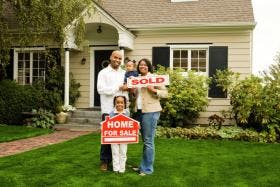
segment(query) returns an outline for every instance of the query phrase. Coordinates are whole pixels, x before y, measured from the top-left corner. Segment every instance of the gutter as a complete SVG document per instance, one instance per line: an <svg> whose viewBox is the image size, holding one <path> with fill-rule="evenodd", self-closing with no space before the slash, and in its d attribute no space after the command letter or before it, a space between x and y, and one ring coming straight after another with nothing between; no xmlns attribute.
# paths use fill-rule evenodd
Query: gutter
<svg viewBox="0 0 280 187"><path fill-rule="evenodd" d="M131 31L137 31L162 30L164 29L169 30L173 30L200 29L218 29L216 28L225 29L249 29L253 30L255 28L256 24L256 22L220 22L218 23L199 23L179 24L146 24L126 25L127 28Z"/></svg>

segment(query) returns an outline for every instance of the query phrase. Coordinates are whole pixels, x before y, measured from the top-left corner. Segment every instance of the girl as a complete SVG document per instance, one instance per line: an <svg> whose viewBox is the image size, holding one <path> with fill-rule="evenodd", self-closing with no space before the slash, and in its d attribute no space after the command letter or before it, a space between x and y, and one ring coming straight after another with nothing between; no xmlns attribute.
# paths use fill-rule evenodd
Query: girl
<svg viewBox="0 0 280 187"><path fill-rule="evenodd" d="M126 155L127 151L127 144L111 144L112 155L113 167L113 171L117 173L123 173L125 172L125 168L127 157ZM126 102L127 104L126 97L124 96L115 96L113 101L114 105L114 111L113 111L109 114L111 118L112 117L119 114L123 114L127 116L129 116L129 112L126 109Z"/></svg>

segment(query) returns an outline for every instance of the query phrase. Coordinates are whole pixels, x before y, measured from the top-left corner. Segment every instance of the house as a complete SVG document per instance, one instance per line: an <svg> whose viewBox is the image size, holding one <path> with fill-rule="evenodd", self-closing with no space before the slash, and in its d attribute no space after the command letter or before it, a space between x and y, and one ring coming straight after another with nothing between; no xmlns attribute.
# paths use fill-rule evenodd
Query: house
<svg viewBox="0 0 280 187"><path fill-rule="evenodd" d="M89 14L85 11L81 13L86 25L86 33L85 40L79 48L74 42L75 36L73 29L75 21L66 27L65 53L62 59L66 74L65 79L65 104L69 104L69 72L72 72L75 78L81 85L80 89L81 95L76 104L76 108L85 108L98 107L100 103L96 87L98 72L108 64L109 56L112 50L121 49L125 57L138 61L142 58L147 58L152 60L153 65L161 64L166 67L175 68L181 67L187 70L193 70L208 76L212 76L216 70L228 68L239 73L244 77L252 73L252 37L255 24L251 0L140 0L105 0L100 4L93 2ZM15 49L12 54L13 58L13 78L24 85L27 79L32 81L32 76L44 76L44 74L31 74L29 78L22 74L18 74L23 67L18 64L28 58L32 61L40 61L40 53L34 52L44 50L43 44L26 48L24 53ZM229 100L219 88L213 86L209 91L209 105L206 112L201 113L201 117L198 123L208 123L207 117L229 107ZM39 70L42 69L43 67L35 67Z"/></svg>

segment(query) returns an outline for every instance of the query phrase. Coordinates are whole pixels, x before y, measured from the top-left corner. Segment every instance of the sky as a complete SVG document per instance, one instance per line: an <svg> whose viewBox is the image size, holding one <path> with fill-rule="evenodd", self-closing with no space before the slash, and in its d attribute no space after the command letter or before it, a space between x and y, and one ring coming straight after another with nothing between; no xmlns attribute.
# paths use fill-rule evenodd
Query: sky
<svg viewBox="0 0 280 187"><path fill-rule="evenodd" d="M253 74L259 74L260 71L267 70L269 66L275 62L274 60L277 52L280 52L280 0L252 0L255 20L257 23L253 33L253 60L252 64L253 68Z"/></svg>

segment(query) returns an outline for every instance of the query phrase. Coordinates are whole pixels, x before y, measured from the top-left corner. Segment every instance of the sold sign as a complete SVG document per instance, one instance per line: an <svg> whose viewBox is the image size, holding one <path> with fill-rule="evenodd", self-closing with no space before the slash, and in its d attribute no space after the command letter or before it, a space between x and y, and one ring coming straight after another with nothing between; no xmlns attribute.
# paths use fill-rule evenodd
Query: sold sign
<svg viewBox="0 0 280 187"><path fill-rule="evenodd" d="M147 87L148 85L155 86L169 85L169 75L151 75L147 76L143 76L135 77L128 78L127 83L128 88L141 87Z"/></svg>

